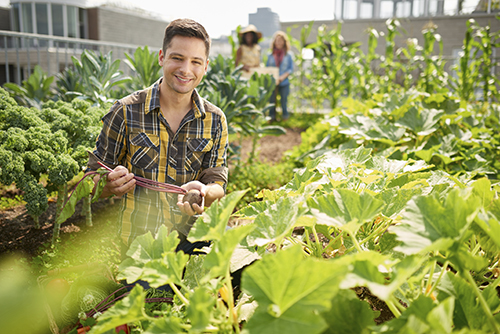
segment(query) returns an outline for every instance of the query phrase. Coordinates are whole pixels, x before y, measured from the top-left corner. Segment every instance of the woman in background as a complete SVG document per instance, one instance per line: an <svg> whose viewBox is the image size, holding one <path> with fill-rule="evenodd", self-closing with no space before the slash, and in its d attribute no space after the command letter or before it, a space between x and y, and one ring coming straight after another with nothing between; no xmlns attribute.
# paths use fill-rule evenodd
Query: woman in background
<svg viewBox="0 0 500 334"><path fill-rule="evenodd" d="M251 68L260 66L261 51L261 47L258 43L262 37L262 33L258 31L254 25L250 24L249 26L239 32L239 39L240 45L237 50L236 59L236 67L243 64L243 71L249 72Z"/></svg>
<svg viewBox="0 0 500 334"><path fill-rule="evenodd" d="M282 119L287 120L289 116L287 106L287 101L290 90L289 76L293 71L293 61L289 38L283 31L277 31L274 35L271 44L272 53L268 55L266 66L269 67L275 67L279 68L279 76L276 83L276 89L271 98L271 102L275 104L273 108L270 111L271 122L276 120L276 102L277 94L280 94L282 113L283 111Z"/></svg>

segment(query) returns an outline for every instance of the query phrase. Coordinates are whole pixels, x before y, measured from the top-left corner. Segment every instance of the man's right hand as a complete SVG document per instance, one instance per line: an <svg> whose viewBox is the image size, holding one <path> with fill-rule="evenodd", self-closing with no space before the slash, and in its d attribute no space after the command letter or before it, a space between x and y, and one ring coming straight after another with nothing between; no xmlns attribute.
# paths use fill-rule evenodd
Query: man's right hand
<svg viewBox="0 0 500 334"><path fill-rule="evenodd" d="M119 197L131 191L135 188L136 181L133 173L129 173L128 169L123 166L117 166L113 171L107 174L107 182L104 188L100 197L108 197L114 195Z"/></svg>

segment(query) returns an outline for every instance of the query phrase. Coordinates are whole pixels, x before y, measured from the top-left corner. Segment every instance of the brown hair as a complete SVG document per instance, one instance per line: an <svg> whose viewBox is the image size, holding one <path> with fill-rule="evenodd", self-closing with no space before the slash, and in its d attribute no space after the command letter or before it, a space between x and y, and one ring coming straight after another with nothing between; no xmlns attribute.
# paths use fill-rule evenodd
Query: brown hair
<svg viewBox="0 0 500 334"><path fill-rule="evenodd" d="M285 32L281 31L277 31L273 36L271 45L271 49L274 50L275 48L275 42L277 37L280 36L284 39L285 45L285 49L287 52L291 50L291 45L288 36Z"/></svg>
<svg viewBox="0 0 500 334"><path fill-rule="evenodd" d="M199 23L191 19L177 19L170 22L170 24L166 27L163 41L163 45L162 52L165 54L167 48L169 47L172 40L176 35L187 37L192 37L197 38L201 40L205 43L207 60L210 52L211 42L210 38L204 27Z"/></svg>

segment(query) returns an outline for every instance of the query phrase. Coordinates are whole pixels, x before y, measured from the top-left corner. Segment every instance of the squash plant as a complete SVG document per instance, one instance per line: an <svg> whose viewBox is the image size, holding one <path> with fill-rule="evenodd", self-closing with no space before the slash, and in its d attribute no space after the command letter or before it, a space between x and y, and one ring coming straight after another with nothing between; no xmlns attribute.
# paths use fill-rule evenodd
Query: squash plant
<svg viewBox="0 0 500 334"><path fill-rule="evenodd" d="M412 89L404 93L375 94L372 99L362 102L346 99L342 107L335 110L324 120L312 126L303 135L303 143L290 154L299 166L335 147L353 147L360 145L373 148L376 154L391 158L423 160L439 169L455 174L489 175L497 179L500 170L498 145L500 138L495 130L499 125L498 105L467 104L447 94L435 94L429 95Z"/></svg>
<svg viewBox="0 0 500 334"><path fill-rule="evenodd" d="M421 332L453 332L478 331L500 333L500 323L497 318L500 306L496 288L500 282L498 262L500 221L498 187L486 178L474 180L467 176L456 177L441 171L435 171L423 161L392 160L373 155L371 149L360 147L355 149L333 151L312 161L281 189L263 192L261 200L236 213L239 223L227 230L234 206L245 192L233 192L209 208L196 222L188 236L189 241L212 240L211 246L202 250L205 254L190 256L176 252L177 237L162 227L156 236L149 234L138 237L129 249L130 258L121 263L118 277L132 283L138 279L144 280L154 287L169 285L175 293L173 304L167 305L153 316L145 312L145 291L137 284L128 295L98 317L91 333L102 333L126 322L139 333L186 333L190 332L247 333L325 333L334 332L405 333L410 329L421 328ZM386 304L393 317L376 326L378 314L369 304ZM243 267L242 279L236 290L231 275ZM369 300L354 291L369 291L379 301Z"/></svg>

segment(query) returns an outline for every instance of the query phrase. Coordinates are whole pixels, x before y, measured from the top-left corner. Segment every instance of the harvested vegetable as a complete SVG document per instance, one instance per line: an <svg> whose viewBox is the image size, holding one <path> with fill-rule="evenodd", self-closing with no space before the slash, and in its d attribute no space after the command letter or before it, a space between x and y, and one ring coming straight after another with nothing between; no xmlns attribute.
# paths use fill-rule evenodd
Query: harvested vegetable
<svg viewBox="0 0 500 334"><path fill-rule="evenodd" d="M191 205L191 208L193 208L193 204L198 204L201 208L203 198L200 191L195 189L191 189L193 190L188 191L186 195L184 195L183 200L184 203L187 202Z"/></svg>
<svg viewBox="0 0 500 334"><path fill-rule="evenodd" d="M133 176L136 181L136 185L152 190L163 192L175 193L180 194L186 194L186 190L178 186L172 184L164 183L137 176ZM97 162L100 166L111 172L113 170L100 162Z"/></svg>

